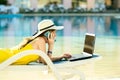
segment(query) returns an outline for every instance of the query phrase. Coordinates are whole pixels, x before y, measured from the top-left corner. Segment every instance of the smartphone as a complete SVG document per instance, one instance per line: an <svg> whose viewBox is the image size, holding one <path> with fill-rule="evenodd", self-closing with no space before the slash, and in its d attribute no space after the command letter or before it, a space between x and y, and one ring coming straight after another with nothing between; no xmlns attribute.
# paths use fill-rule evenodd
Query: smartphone
<svg viewBox="0 0 120 80"><path fill-rule="evenodd" d="M51 35L50 31L46 31L48 32L44 33L44 35L46 38L50 37L50 33ZM56 38L54 41L56 42Z"/></svg>
<svg viewBox="0 0 120 80"><path fill-rule="evenodd" d="M50 31L48 31L43 35L48 38L50 35Z"/></svg>

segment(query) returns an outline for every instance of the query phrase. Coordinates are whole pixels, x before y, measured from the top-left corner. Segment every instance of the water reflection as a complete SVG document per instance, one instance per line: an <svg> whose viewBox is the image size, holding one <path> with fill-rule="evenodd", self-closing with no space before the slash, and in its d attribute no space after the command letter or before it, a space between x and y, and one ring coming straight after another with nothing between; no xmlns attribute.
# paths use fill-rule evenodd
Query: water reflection
<svg viewBox="0 0 120 80"><path fill-rule="evenodd" d="M119 36L120 34L120 20L118 19L113 18L115 17L106 16L108 17L100 16L63 16L65 17L61 16L22 16L24 17L20 16L22 17L3 17L5 18L0 17L0 36L29 36L33 34L34 34L34 33L37 29L37 25L41 20L46 19L52 19L55 23L57 25L64 25L65 27L66 28L62 31L59 31L58 34L60 36L79 36L85 34L87 32L94 33L99 36Z"/></svg>

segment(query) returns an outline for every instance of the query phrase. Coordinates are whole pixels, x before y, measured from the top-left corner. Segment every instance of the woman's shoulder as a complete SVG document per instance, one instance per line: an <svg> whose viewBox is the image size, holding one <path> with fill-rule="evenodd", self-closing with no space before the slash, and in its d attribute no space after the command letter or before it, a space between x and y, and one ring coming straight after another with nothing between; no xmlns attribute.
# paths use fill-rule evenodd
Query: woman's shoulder
<svg viewBox="0 0 120 80"><path fill-rule="evenodd" d="M43 37L38 37L34 40L35 44L37 42L38 43L42 42L46 42L45 38Z"/></svg>
<svg viewBox="0 0 120 80"><path fill-rule="evenodd" d="M39 46L43 47L41 46L46 45L46 43L44 39L45 38L40 37L38 38L37 38L30 43L33 47L33 48L38 49L39 49L38 45Z"/></svg>

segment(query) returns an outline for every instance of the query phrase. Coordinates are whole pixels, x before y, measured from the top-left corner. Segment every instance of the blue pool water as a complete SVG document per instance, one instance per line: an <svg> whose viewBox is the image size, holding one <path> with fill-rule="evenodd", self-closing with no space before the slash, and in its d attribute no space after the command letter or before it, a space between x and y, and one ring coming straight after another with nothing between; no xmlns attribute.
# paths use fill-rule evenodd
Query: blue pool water
<svg viewBox="0 0 120 80"><path fill-rule="evenodd" d="M120 19L116 19L115 17L111 16L25 16L19 15L13 16L9 15L5 16L1 15L0 18L0 36L13 36L17 37L24 36L31 36L37 29L37 25L41 20L46 19L52 19L55 23L55 25L63 25L65 27L64 30L60 31L57 32L58 36L79 36L83 35L87 32L91 33L95 33L98 36L119 36L120 34Z"/></svg>
<svg viewBox="0 0 120 80"><path fill-rule="evenodd" d="M56 46L59 48L55 48L62 51L63 53L65 48L65 51L69 51L71 48L73 49L72 52L77 51L79 51L79 48L82 47L83 47L85 33L95 33L97 37L103 38L104 41L106 37L115 38L113 39L119 38L120 32L120 19L116 19L115 17L111 16L32 16L14 15L0 15L0 47L11 47L16 45L25 37L31 36L35 33L37 29L37 25L41 20L48 19L52 19L55 23L55 25L63 25L65 30L57 31L57 39Z"/></svg>

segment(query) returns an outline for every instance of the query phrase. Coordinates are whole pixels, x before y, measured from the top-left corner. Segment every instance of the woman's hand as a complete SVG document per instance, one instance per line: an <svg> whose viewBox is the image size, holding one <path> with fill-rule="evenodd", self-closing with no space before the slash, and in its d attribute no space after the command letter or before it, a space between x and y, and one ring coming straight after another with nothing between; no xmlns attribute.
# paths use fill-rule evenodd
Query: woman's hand
<svg viewBox="0 0 120 80"><path fill-rule="evenodd" d="M53 31L49 33L51 34L48 35L48 44L50 45L54 44L55 39L56 35L57 34Z"/></svg>
<svg viewBox="0 0 120 80"><path fill-rule="evenodd" d="M48 50L52 51L53 48L56 35L56 34L53 30L50 34L49 36L48 34Z"/></svg>
<svg viewBox="0 0 120 80"><path fill-rule="evenodd" d="M72 55L68 53L66 53L62 55L62 58L67 58L67 59L72 57Z"/></svg>

